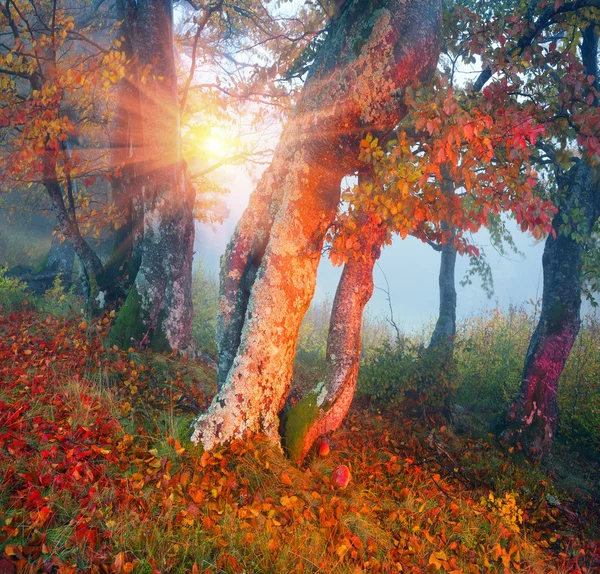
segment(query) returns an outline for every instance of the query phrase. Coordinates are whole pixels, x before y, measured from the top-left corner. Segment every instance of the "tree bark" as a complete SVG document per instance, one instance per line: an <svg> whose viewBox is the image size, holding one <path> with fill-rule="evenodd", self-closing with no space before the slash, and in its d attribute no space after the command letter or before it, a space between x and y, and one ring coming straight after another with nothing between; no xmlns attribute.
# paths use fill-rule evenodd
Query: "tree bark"
<svg viewBox="0 0 600 574"><path fill-rule="evenodd" d="M368 130L381 131L393 128L400 116L396 93L413 81L429 75L435 67L439 51L440 3L436 0L381 0L372 3L367 0L353 0L333 24L314 64L294 114L284 131L274 162L274 170L285 169L285 175L274 174L272 181L282 181L281 201L250 293L237 352L225 381L207 412L197 420L192 439L209 450L218 444L256 432L263 432L278 444L279 413L287 397L299 326L314 292L315 278L325 233L336 215L342 177L356 170L360 137ZM229 299L221 302L234 308L237 301Z"/></svg>
<svg viewBox="0 0 600 574"><path fill-rule="evenodd" d="M585 228L583 235L588 234L600 215L600 191L592 169L585 160L580 160L567 174L567 205L555 215L552 226L557 237L550 235L546 241L543 256L543 289L541 314L527 351L519 395L509 408L506 417L506 427L501 436L504 441L514 443L519 442L529 457L540 460L548 454L557 429L558 415L557 391L559 379L579 331L580 320L583 243L564 231L563 214L570 221L573 217L570 212L574 208L583 209L584 221L577 222Z"/></svg>
<svg viewBox="0 0 600 574"><path fill-rule="evenodd" d="M249 205L242 215L221 259L219 290L219 309L216 332L218 376L217 378L218 390L224 385L238 349L251 290L259 267L266 249L275 216L281 204L283 184L285 179L286 168L277 161L285 155L280 149L280 143L275 154L276 159L265 172L251 196Z"/></svg>
<svg viewBox="0 0 600 574"><path fill-rule="evenodd" d="M317 438L337 429L345 417L353 399L360 361L363 312L373 293L373 268L380 255L382 245L386 237L386 227L371 218L365 217L359 241L361 245L360 252L346 263L336 291L330 321L326 355L327 369L323 381L287 412L282 419L283 445L290 459L298 464L302 462Z"/></svg>
<svg viewBox="0 0 600 574"><path fill-rule="evenodd" d="M428 350L434 351L441 351L448 356L452 354L454 339L456 332L456 315L457 297L455 285L455 270L457 253L453 241L453 236L446 243L441 246L441 256L439 278L439 294L440 298L439 307L439 313L437 321L429 343ZM442 224L442 231L449 231L448 225L444 221Z"/></svg>
<svg viewBox="0 0 600 574"><path fill-rule="evenodd" d="M143 212L140 265L133 285L113 327L110 337L111 341L125 347L134 345L161 350L190 350L192 309L191 282L194 230L194 189L189 183L185 167L180 159L180 134L173 38L173 8L171 0L141 0L136 4L134 50L142 69L150 65L151 72L147 75L144 89L140 96L143 161L140 178Z"/></svg>
<svg viewBox="0 0 600 574"><path fill-rule="evenodd" d="M135 64L128 64L126 75L120 82L117 99L111 144L112 167L120 170L120 174L113 177L111 181L112 195L111 199L119 212L125 216L125 222L114 232L112 253L105 265L105 281L114 286L114 292L128 292L136 276L140 258L134 246L142 240L139 231L143 228L142 220L135 217L134 203L140 203L141 187L137 174L139 165L142 160L142 135L139 85L141 80L137 77ZM123 39L123 49L129 63L134 56L135 6L130 0L118 0L116 4L118 20L122 21L118 31ZM139 235L136 239L136 229Z"/></svg>
<svg viewBox="0 0 600 574"><path fill-rule="evenodd" d="M44 161L44 168L43 183L50 198L52 203L53 210L56 216L61 232L76 253L88 276L97 281L102 275L103 271L103 266L98 256L85 240L82 235L76 221L70 216L66 208L61 187L56 178L55 169L56 160L54 151L47 151L48 158Z"/></svg>

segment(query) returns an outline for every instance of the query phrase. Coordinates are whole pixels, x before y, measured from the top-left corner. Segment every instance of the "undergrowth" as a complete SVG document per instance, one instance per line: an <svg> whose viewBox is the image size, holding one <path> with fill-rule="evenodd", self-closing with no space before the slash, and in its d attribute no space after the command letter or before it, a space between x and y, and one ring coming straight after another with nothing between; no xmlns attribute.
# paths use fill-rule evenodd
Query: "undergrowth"
<svg viewBox="0 0 600 574"><path fill-rule="evenodd" d="M512 307L507 311L496 309L483 311L458 324L453 359L441 370L439 360L427 353L426 342L422 337L405 336L399 345L387 343L368 351L361 365L357 389L357 395L368 399L377 407L401 407L410 398L426 407L447 404L457 405L456 412L468 414L461 422L487 431L502 415L519 390L526 351L538 317L524 307ZM565 448L576 450L589 458L599 460L600 454L600 314L590 314L583 318L581 329L562 374L558 388L559 414L558 443Z"/></svg>
<svg viewBox="0 0 600 574"><path fill-rule="evenodd" d="M540 468L527 465L517 453L501 450L491 438L475 439L457 435L440 417L410 417L400 409L380 413L371 405L354 405L342 428L332 436L332 454L322 459L312 454L306 466L298 469L261 436L207 454L189 442L190 423L215 393L215 374L210 368L174 356L104 349L101 342L110 325L109 315L90 325L27 311L0 317L0 502L3 521L0 527L0 565L5 571L42 572L448 572L595 572L600 565L596 526L598 513L593 497L583 491L566 491ZM349 465L353 479L344 491L332 485L331 474L339 464Z"/></svg>

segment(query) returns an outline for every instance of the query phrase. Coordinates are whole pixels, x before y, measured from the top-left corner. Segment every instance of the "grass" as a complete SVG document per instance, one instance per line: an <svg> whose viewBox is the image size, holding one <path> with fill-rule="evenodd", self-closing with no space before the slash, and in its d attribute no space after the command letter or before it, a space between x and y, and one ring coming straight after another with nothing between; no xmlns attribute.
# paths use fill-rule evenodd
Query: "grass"
<svg viewBox="0 0 600 574"><path fill-rule="evenodd" d="M0 554L21 571L100 572L455 572L595 572L600 566L598 540L597 469L587 464L571 483L523 461L519 452L504 451L491 436L473 437L458 434L441 417L411 418L402 408L380 413L364 401L355 403L342 428L332 436L332 455L322 458L312 455L305 466L297 468L261 436L238 442L209 454L189 442L189 425L198 409L204 409L215 390L215 373L205 366L171 356L103 349L101 339L110 326L108 317L93 325L26 312L0 317L0 514ZM351 468L352 480L344 491L331 483L332 471L342 463Z"/></svg>

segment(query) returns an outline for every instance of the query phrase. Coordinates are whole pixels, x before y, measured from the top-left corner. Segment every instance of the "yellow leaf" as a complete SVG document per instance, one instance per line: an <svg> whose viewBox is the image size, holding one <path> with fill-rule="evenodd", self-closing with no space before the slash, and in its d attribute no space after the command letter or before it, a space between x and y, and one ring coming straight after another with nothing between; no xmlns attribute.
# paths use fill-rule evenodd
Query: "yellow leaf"
<svg viewBox="0 0 600 574"><path fill-rule="evenodd" d="M432 553L429 558L428 566L429 565L430 565L434 566L436 570L440 570L442 566L441 562L440 562L436 556L436 553Z"/></svg>

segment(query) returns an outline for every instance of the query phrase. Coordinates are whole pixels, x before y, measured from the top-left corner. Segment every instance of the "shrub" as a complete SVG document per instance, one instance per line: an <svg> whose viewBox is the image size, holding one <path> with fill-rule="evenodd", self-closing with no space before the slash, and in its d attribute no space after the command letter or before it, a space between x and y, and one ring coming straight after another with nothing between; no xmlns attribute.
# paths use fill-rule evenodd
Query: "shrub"
<svg viewBox="0 0 600 574"><path fill-rule="evenodd" d="M559 385L559 425L558 434L559 438L569 444L577 445L582 452L591 452L600 453L600 314L588 315L584 320L580 332L564 370Z"/></svg>
<svg viewBox="0 0 600 574"><path fill-rule="evenodd" d="M395 346L387 340L379 347L368 352L361 365L357 387L358 396L368 397L379 407L397 407L408 398L415 400L423 407L438 407L446 403L455 392L458 379L455 362L440 351L427 349L422 337L404 338Z"/></svg>
<svg viewBox="0 0 600 574"><path fill-rule="evenodd" d="M524 307L511 306L507 312L497 309L481 311L458 324L454 356L456 360L461 380L457 391L456 402L462 405L476 410L489 420L501 414L518 391L527 347L535 326L536 318L528 313Z"/></svg>
<svg viewBox="0 0 600 574"><path fill-rule="evenodd" d="M45 292L41 299L37 299L37 305L40 311L59 317L63 317L77 313L81 313L84 305L83 300L75 294L75 286L73 285L67 290L61 277L57 276L54 280L52 287Z"/></svg>
<svg viewBox="0 0 600 574"><path fill-rule="evenodd" d="M368 398L380 408L400 406L416 393L422 404L435 406L452 399L481 421L489 424L498 420L519 391L526 352L538 318L537 313L522 306L512 306L506 311L495 309L482 311L459 323L455 343L453 361L444 365L440 358L425 351L425 336L405 337L396 347L389 341L367 352L361 364L356 395ZM576 448L587 455L600 452L600 316L597 312L584 318L578 337L563 371L558 387L559 417L558 440L567 446Z"/></svg>
<svg viewBox="0 0 600 574"><path fill-rule="evenodd" d="M4 312L9 312L21 309L28 296L27 286L18 279L6 276L6 268L0 267L0 308L2 308Z"/></svg>
<svg viewBox="0 0 600 574"><path fill-rule="evenodd" d="M519 390L526 352L537 321L537 314L530 312L524 307L512 307L506 312L496 309L473 316L460 325L455 352L459 375L459 385L455 400L489 423L504 412ZM560 379L558 389L559 417L558 440L587 454L600 452L600 316L596 313L584 318L580 331Z"/></svg>

